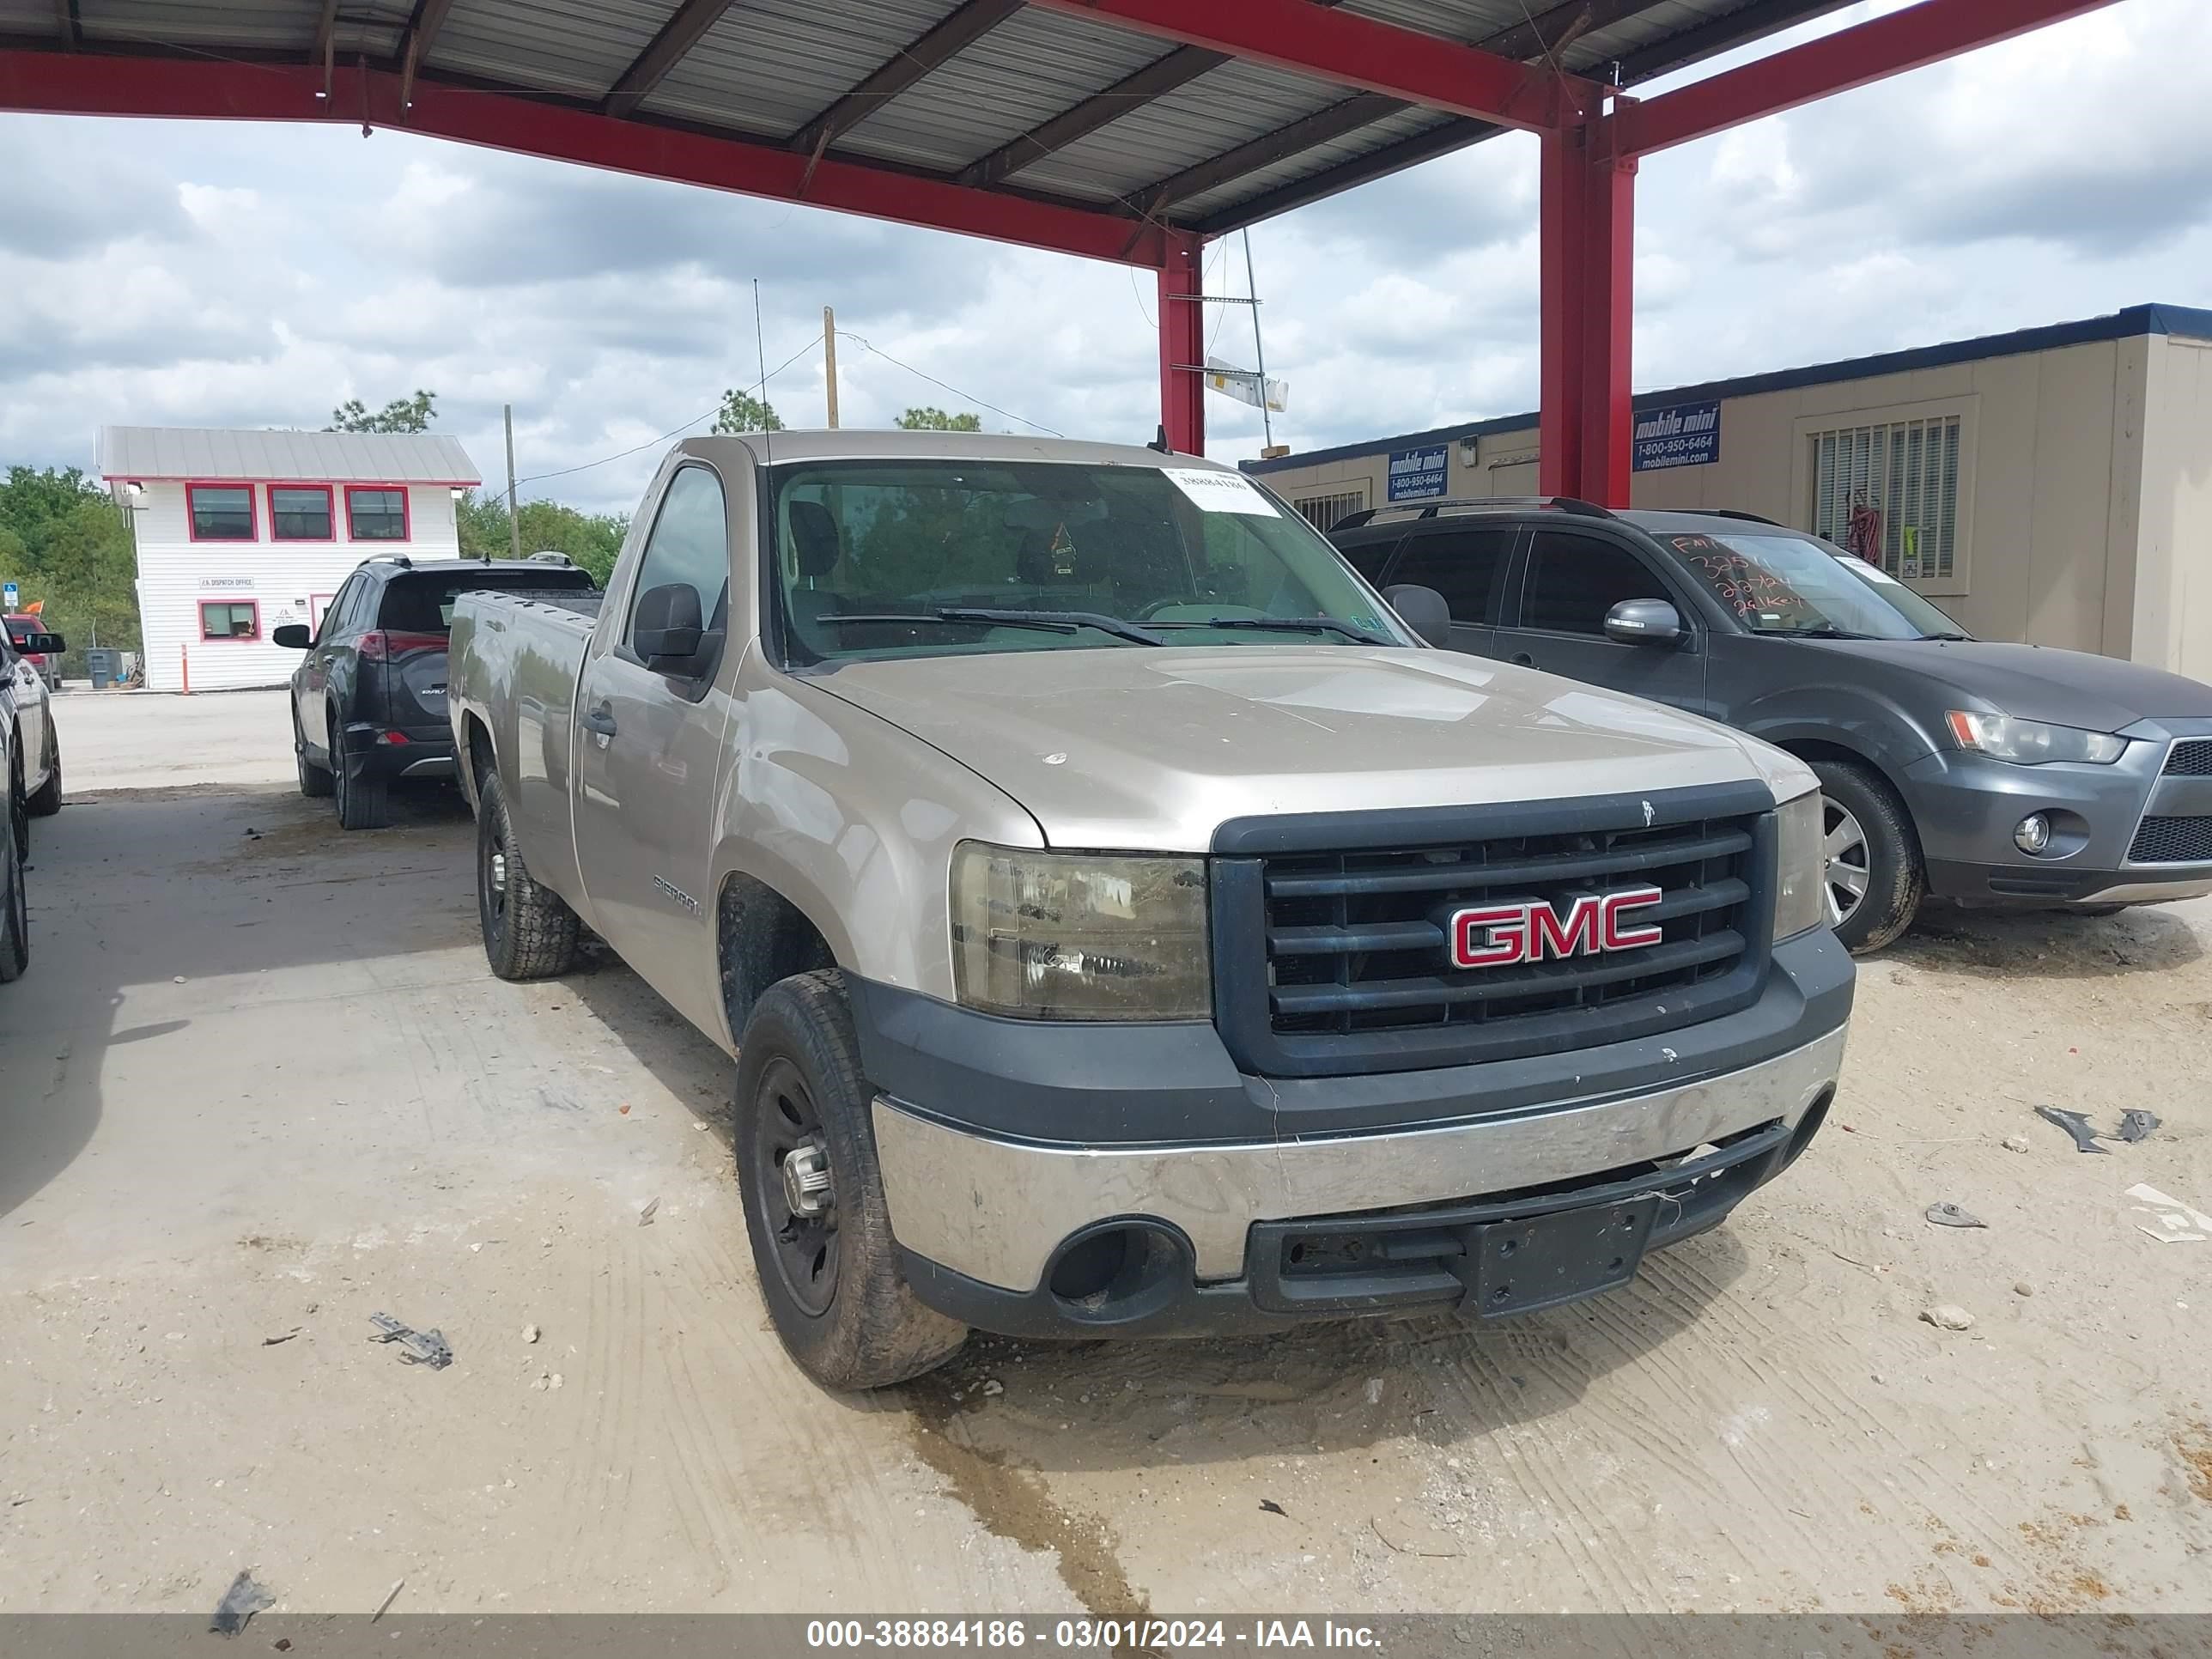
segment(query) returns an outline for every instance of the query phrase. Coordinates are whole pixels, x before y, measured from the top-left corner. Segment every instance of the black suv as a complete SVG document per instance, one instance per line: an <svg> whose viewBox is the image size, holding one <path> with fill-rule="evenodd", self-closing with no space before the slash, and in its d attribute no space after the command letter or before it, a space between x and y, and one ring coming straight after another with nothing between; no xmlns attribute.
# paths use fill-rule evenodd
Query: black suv
<svg viewBox="0 0 2212 1659"><path fill-rule="evenodd" d="M272 642L308 653L291 680L293 739L301 793L310 797L335 796L339 823L347 830L379 828L388 821L388 782L394 778L452 778L455 749L447 713L447 644L454 599L467 590L573 591L593 586L588 574L555 555L537 555L526 561L441 559L416 562L404 556L372 558L356 568L326 606L316 632L296 623L276 628Z"/></svg>

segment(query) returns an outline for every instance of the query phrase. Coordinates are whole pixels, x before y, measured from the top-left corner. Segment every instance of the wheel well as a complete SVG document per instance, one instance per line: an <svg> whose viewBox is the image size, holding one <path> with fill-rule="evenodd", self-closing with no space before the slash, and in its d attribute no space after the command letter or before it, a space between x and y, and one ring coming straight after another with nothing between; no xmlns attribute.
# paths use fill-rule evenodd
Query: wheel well
<svg viewBox="0 0 2212 1659"><path fill-rule="evenodd" d="M1870 770L1895 793L1901 794L1895 780L1889 775L1886 769L1866 756L1839 743L1815 738L1789 738L1774 740L1777 746L1801 759L1808 762L1820 761L1848 763Z"/></svg>
<svg viewBox="0 0 2212 1659"><path fill-rule="evenodd" d="M488 732L479 719L472 714L465 717L468 750L470 760L469 775L473 780L479 780L495 765L495 751Z"/></svg>
<svg viewBox="0 0 2212 1659"><path fill-rule="evenodd" d="M805 972L837 968L835 956L821 932L796 906L759 879L739 874L728 878L719 894L717 920L718 957L724 1003L732 1038L740 1039L758 996L778 981Z"/></svg>

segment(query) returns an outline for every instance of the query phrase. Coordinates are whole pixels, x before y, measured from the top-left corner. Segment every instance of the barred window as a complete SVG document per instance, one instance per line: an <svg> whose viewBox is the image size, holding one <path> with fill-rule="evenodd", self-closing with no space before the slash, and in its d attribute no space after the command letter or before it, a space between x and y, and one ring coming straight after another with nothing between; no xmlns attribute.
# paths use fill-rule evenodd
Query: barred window
<svg viewBox="0 0 2212 1659"><path fill-rule="evenodd" d="M1293 500L1292 506L1316 529L1326 532L1339 520L1352 513L1363 510L1367 507L1364 489Z"/></svg>
<svg viewBox="0 0 2212 1659"><path fill-rule="evenodd" d="M1908 581L1952 582L1964 572L1959 513L1962 418L1954 413L1811 432L1812 528L1815 534L1864 555L1863 543L1878 529L1879 562L1887 573ZM1877 527L1863 517L1868 510L1880 516ZM1854 512L1862 514L1858 532L1854 536Z"/></svg>

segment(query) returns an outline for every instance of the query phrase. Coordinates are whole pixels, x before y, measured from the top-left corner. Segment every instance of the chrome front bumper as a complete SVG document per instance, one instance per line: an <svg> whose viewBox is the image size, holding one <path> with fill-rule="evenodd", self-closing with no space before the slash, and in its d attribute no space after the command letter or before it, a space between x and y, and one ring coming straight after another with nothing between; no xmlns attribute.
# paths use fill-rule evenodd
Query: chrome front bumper
<svg viewBox="0 0 2212 1659"><path fill-rule="evenodd" d="M1200 1281L1234 1279L1242 1272L1252 1224L1467 1198L1569 1181L1680 1153L1778 1120L1795 1124L1838 1079L1847 1030L1843 1028L1760 1064L1670 1090L1562 1103L1431 1127L1253 1144L1170 1144L1090 1148L1000 1139L953 1127L882 1095L872 1103L878 1152L894 1235L903 1249L987 1285L1024 1293L1036 1290L1058 1246L1086 1225L1116 1218L1151 1218L1178 1228L1190 1241Z"/></svg>

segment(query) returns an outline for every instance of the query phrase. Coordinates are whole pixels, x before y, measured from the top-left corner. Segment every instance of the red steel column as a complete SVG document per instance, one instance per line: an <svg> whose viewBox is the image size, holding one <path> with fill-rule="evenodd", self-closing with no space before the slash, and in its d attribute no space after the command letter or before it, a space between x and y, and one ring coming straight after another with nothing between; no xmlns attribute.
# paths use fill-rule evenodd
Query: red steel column
<svg viewBox="0 0 2212 1659"><path fill-rule="evenodd" d="M1615 507L1628 506L1631 476L1634 160L1621 160L1600 147L1613 131L1609 124L1593 123L1542 137L1540 185L1540 489L1543 494L1572 495Z"/></svg>
<svg viewBox="0 0 2212 1659"><path fill-rule="evenodd" d="M1162 428L1170 451L1201 456L1205 452L1204 384L1195 369L1204 363L1204 303L1197 297L1202 293L1203 245L1200 238L1173 233L1166 237L1165 262L1158 273L1158 337Z"/></svg>

